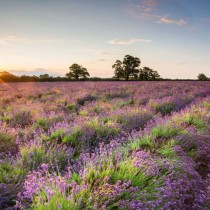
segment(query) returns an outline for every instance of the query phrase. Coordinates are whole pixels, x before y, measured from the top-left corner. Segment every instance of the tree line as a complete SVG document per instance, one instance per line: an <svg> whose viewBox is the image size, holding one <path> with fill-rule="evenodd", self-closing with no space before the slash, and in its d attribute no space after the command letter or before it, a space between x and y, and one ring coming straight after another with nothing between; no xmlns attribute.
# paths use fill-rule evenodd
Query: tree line
<svg viewBox="0 0 210 210"><path fill-rule="evenodd" d="M114 75L113 79L118 80L126 80L124 81L133 80L143 80L141 81L156 80L161 79L160 76L157 71L155 71L152 69L148 67L139 68L141 63L140 59L139 58L128 55L126 55L123 61L118 60L117 59L115 63L112 67L114 70ZM71 70L66 75L67 78L75 80L85 80L90 77L89 73L88 73L87 69L77 64L74 64L68 68Z"/></svg>
<svg viewBox="0 0 210 210"><path fill-rule="evenodd" d="M130 55L126 55L122 61L120 60L116 60L116 62L111 66L114 70L114 76L111 78L105 78L93 77L91 78L89 73L87 69L81 65L75 63L70 66L69 68L69 72L63 77L58 76L56 77L51 76L48 74L42 74L38 76L32 75L34 76L21 75L23 76L17 76L5 71L1 72L0 73L0 82L30 82L61 81L88 81L86 80L93 81L126 81L130 80L135 81L144 81L167 80L172 80L170 79L165 79L161 78L158 72L148 67L146 67L140 68L141 61L138 57L134 57ZM206 81L210 80L205 74L202 73L198 75L198 80L202 81Z"/></svg>

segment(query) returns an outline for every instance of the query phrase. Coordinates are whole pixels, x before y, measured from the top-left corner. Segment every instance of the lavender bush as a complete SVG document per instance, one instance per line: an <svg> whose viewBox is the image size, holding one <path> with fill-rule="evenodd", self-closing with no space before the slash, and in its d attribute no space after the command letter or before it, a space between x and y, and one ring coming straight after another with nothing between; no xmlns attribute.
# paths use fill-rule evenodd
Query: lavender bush
<svg viewBox="0 0 210 210"><path fill-rule="evenodd" d="M151 83L143 82L103 82L97 83L91 82L63 83L20 83L7 86L0 84L1 95L0 104L0 209L34 209L38 210L49 209L91 209L95 210L102 209L140 210L145 209L210 209L210 203L210 84L203 82L155 82Z"/></svg>

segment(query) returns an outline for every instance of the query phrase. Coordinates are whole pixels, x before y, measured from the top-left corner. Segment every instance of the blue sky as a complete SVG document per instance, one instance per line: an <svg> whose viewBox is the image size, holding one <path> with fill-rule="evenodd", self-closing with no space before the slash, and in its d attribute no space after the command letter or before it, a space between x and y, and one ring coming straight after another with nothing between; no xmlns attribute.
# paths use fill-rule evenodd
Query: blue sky
<svg viewBox="0 0 210 210"><path fill-rule="evenodd" d="M204 73L210 77L210 0L146 0L86 0L0 0L0 70L6 70L16 74L25 74L29 75L45 73L52 75L64 75L68 72L68 68L71 64L76 63L80 64L87 68L91 76L109 77L113 76L113 70L111 67L117 58L122 60L126 53L141 58L141 67L148 66L158 71L163 78L196 78L199 73Z"/></svg>

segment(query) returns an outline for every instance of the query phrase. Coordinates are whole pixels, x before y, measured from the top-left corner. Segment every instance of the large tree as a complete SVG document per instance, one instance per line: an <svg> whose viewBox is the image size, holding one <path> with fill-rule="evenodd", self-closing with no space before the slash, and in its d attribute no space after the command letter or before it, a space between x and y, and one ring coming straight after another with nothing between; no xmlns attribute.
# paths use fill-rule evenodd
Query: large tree
<svg viewBox="0 0 210 210"><path fill-rule="evenodd" d="M209 80L209 79L205 74L201 73L198 75L198 80L205 81Z"/></svg>
<svg viewBox="0 0 210 210"><path fill-rule="evenodd" d="M148 67L142 67L144 68L140 69L139 75L139 79L142 80L146 81L151 80L158 80L156 79L160 78L160 76L157 71L155 71L152 69Z"/></svg>
<svg viewBox="0 0 210 210"><path fill-rule="evenodd" d="M70 79L81 80L81 79L85 79L90 76L86 68L82 67L83 66L76 64L74 64L69 67L70 71L70 72L66 74L66 77Z"/></svg>
<svg viewBox="0 0 210 210"><path fill-rule="evenodd" d="M120 60L116 60L115 64L111 67L114 69L115 69L114 74L115 76L114 77L118 79L123 78L124 78L124 71L122 66L122 62Z"/></svg>
<svg viewBox="0 0 210 210"><path fill-rule="evenodd" d="M120 79L121 78L125 79L126 81L130 79L128 78L138 78L139 68L141 62L139 58L128 55L126 55L123 61L117 60L113 66L111 67L116 70L115 71L114 73L116 78Z"/></svg>

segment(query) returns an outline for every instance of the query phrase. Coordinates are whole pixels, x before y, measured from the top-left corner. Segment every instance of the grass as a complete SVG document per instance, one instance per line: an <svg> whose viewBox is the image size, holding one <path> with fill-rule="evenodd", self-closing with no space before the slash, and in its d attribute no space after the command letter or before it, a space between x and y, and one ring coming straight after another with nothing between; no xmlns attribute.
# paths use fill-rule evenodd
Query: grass
<svg viewBox="0 0 210 210"><path fill-rule="evenodd" d="M150 136L144 136L144 137L130 141L132 142L128 144L128 148L129 147L133 150L137 150L139 148L145 149L149 148L153 148L154 146L154 144Z"/></svg>
<svg viewBox="0 0 210 210"><path fill-rule="evenodd" d="M183 121L189 125L194 125L197 129L202 130L204 130L207 126L205 122L203 121L201 117L195 114L189 114L185 116Z"/></svg>
<svg viewBox="0 0 210 210"><path fill-rule="evenodd" d="M15 136L11 135L13 134L8 134L4 132L0 132L0 153L5 153L6 151L6 153L10 152L13 153L15 149L16 150L17 150L17 146L15 140Z"/></svg>
<svg viewBox="0 0 210 210"><path fill-rule="evenodd" d="M39 127L46 131L47 131L49 127L49 123L48 123L47 119L43 118L39 118L39 120L38 118L35 124L35 128L39 128Z"/></svg>
<svg viewBox="0 0 210 210"><path fill-rule="evenodd" d="M1 164L0 165L0 183L11 184L13 183L14 184L18 182L20 178L21 178L25 175L25 171L24 170L21 166L22 165L15 164L17 165L13 165L7 160L3 160Z"/></svg>
<svg viewBox="0 0 210 210"><path fill-rule="evenodd" d="M41 146L35 145L33 145L29 147L28 146L24 147L21 148L20 151L22 161L24 166L29 170L36 169L40 164L44 162L49 162L47 161L46 160L46 152L45 148L40 145Z"/></svg>
<svg viewBox="0 0 210 210"><path fill-rule="evenodd" d="M162 138L168 139L172 137L177 135L180 131L180 128L169 126L171 125L162 125L164 126L159 126L155 127L151 130L151 134L155 139Z"/></svg>
<svg viewBox="0 0 210 210"><path fill-rule="evenodd" d="M62 138L64 134L64 130L59 129L59 130L56 131L52 133L51 134L50 136L43 138L49 141L57 140L58 143L61 143L62 142Z"/></svg>
<svg viewBox="0 0 210 210"><path fill-rule="evenodd" d="M81 143L77 140L82 136L82 132L83 134L81 127L75 127L72 131L71 133L67 134L63 137L62 142L65 143L72 145L74 147L75 147L79 144Z"/></svg>

